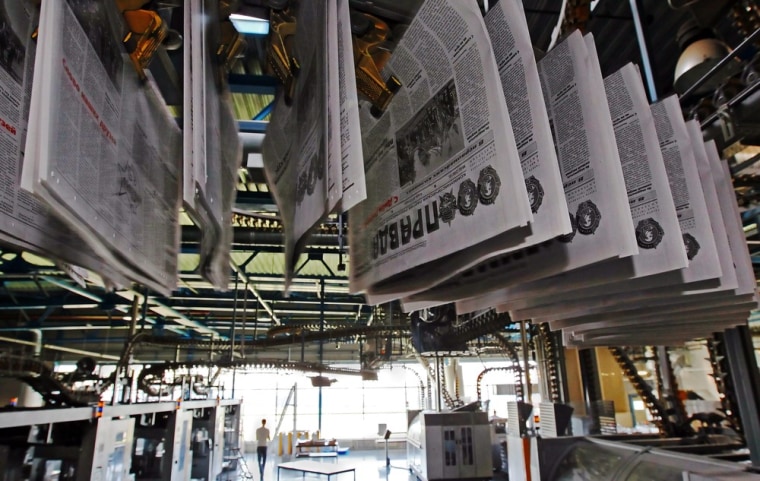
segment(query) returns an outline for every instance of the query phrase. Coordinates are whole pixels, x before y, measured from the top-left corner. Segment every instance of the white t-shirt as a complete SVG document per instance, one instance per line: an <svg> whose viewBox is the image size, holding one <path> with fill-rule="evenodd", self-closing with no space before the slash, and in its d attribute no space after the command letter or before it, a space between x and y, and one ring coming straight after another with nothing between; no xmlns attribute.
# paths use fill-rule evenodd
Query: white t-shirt
<svg viewBox="0 0 760 481"><path fill-rule="evenodd" d="M270 434L269 429L261 425L256 431L257 446L262 447L266 447L269 439Z"/></svg>

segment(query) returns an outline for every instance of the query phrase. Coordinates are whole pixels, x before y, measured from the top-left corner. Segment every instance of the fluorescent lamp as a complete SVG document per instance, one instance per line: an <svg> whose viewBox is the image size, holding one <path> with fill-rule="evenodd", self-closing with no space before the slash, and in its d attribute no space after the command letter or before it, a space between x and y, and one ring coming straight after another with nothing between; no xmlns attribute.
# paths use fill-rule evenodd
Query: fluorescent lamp
<svg viewBox="0 0 760 481"><path fill-rule="evenodd" d="M242 34L259 35L267 35L269 32L269 21L264 19L240 14L231 14L229 18L238 32Z"/></svg>

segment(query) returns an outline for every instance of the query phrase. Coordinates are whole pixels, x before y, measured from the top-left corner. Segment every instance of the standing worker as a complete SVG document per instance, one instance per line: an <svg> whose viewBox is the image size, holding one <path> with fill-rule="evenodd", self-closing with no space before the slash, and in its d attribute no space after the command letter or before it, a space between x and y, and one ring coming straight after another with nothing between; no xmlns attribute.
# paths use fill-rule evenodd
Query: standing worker
<svg viewBox="0 0 760 481"><path fill-rule="evenodd" d="M263 481L263 476L267 455L267 444L270 439L270 432L268 428L266 428L266 419L262 419L261 427L256 430L257 448L258 464L261 478Z"/></svg>

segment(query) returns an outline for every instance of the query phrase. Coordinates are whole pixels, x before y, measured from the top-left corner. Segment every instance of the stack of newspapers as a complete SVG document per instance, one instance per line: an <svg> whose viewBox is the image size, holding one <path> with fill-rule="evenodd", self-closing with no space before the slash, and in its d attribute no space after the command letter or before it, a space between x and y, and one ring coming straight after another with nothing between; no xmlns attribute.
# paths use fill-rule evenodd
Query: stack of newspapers
<svg viewBox="0 0 760 481"><path fill-rule="evenodd" d="M360 93L357 101L348 31L352 15L345 2L338 1L335 22L331 3L301 2L294 42L297 59L303 59L292 103L278 101L265 144L264 165L288 226L286 251L291 269L315 224L332 212L349 210L350 287L376 304L399 299L409 312L455 302L458 314L491 309L510 313L513 319L546 322L563 332L567 344L586 345L624 343L660 344L687 340L744 322L757 304L755 282L729 174L713 142L705 142L696 121L685 122L676 96L649 105L637 68L632 63L603 78L592 36L574 32L541 58L536 60L521 1L502 0L483 16L476 2L427 0L417 4L407 20L390 28L402 32L382 73L399 79L401 87L381 114ZM346 187L367 186L348 198Z"/></svg>
<svg viewBox="0 0 760 481"><path fill-rule="evenodd" d="M218 2L187 1L184 134L166 105L149 73L142 80L123 45L125 23L115 3L80 0L19 1L0 4L0 18L9 53L0 65L0 137L2 166L0 193L0 241L44 255L58 262L67 272L86 274L92 281L118 287L135 281L165 295L176 288L180 209L183 205L203 230L202 272L219 287L228 286L231 214L236 170L240 157L236 123L226 102L224 85L215 83L209 45L213 45L213 13L206 10Z"/></svg>

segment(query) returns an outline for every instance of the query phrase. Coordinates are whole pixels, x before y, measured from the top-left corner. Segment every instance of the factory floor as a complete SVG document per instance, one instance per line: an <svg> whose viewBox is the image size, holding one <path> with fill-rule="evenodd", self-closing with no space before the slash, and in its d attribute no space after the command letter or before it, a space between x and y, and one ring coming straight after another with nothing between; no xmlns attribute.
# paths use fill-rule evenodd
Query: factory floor
<svg viewBox="0 0 760 481"><path fill-rule="evenodd" d="M283 456L269 455L262 480L259 477L256 452L246 453L245 457L248 468L253 475L253 481L277 481L278 471L277 466L281 463L303 459L333 464L337 463L356 466L356 481L417 481L415 476L411 474L407 467L405 450L389 450L390 468L386 466L385 450L359 451L350 450L346 455L341 455L336 458L296 458L292 456ZM280 481L300 479L305 479L301 473L293 471L281 470L280 475ZM350 481L354 480L353 473L346 473L330 477L336 481ZM238 469L237 477L229 473L228 480L245 479L242 475L242 470ZM313 480L326 479L328 477L309 474L305 475ZM501 476L497 472L493 481L506 480L506 476Z"/></svg>

